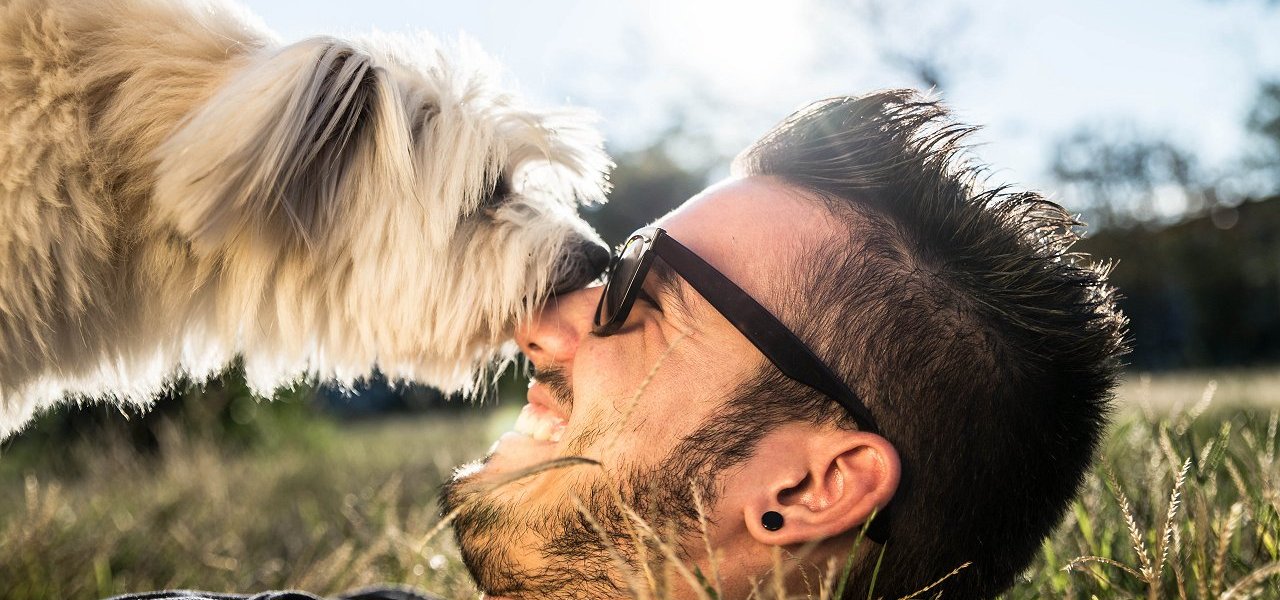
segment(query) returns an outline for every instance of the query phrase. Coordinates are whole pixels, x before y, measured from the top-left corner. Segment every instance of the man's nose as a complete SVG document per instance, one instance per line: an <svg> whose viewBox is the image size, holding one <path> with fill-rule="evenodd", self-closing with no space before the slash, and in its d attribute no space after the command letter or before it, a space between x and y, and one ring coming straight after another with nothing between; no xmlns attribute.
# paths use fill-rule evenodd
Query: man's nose
<svg viewBox="0 0 1280 600"><path fill-rule="evenodd" d="M546 366L554 364L566 365L572 362L579 342L593 327L594 313L604 286L596 286L553 297L537 312L517 326L515 337L520 349L535 366Z"/></svg>

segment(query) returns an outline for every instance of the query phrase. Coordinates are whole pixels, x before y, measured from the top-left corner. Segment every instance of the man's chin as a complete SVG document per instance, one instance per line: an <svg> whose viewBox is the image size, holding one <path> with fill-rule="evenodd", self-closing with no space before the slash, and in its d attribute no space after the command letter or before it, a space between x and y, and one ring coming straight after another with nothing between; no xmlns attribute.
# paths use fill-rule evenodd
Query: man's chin
<svg viewBox="0 0 1280 600"><path fill-rule="evenodd" d="M440 517L452 519L452 525L456 535L460 521L465 524L476 519L474 515L490 503L486 497L486 486L482 477L485 471L486 458L457 466L450 480L444 483L439 499Z"/></svg>
<svg viewBox="0 0 1280 600"><path fill-rule="evenodd" d="M462 560L486 598L530 598L621 597L621 583L610 573L582 570L584 566L608 563L608 556L599 535L582 521L570 498L595 499L605 502L589 510L621 531L622 525L613 523L606 517L616 512L609 502L608 483L594 480L596 472L581 474L586 480L556 472L539 472L520 477L521 472L556 456L541 457L526 435L504 436L486 458L457 468L451 480L444 485L440 501L442 513L453 517L452 526Z"/></svg>
<svg viewBox="0 0 1280 600"><path fill-rule="evenodd" d="M455 470L454 477L443 486L440 502L441 513L445 517L452 517L452 527L462 560L479 588L484 592L486 598L501 598L512 595L514 590L503 588L502 583L510 584L510 576L495 572L494 565L506 564L510 561L504 556L502 535L511 529L513 524L505 522L506 515L502 509L493 503L486 492L487 487L481 479L488 458L461 466Z"/></svg>

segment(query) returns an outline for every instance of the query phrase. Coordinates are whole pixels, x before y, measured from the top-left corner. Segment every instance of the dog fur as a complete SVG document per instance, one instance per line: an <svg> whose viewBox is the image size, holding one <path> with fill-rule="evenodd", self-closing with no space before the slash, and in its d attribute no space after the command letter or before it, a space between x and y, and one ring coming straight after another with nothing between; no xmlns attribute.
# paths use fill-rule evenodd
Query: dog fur
<svg viewBox="0 0 1280 600"><path fill-rule="evenodd" d="M376 366L389 376L456 390L474 386L484 365L510 351L511 325L557 289L579 286L598 275L608 254L575 211L580 203L604 201L610 164L588 114L567 109L535 110L499 87L493 63L468 45L449 51L426 36L380 35L348 40L321 37L284 45L253 16L224 0L0 0L0 439L23 426L35 412L65 399L105 399L143 408L179 373L203 381L240 355L252 389L265 395L304 374L350 382Z"/></svg>

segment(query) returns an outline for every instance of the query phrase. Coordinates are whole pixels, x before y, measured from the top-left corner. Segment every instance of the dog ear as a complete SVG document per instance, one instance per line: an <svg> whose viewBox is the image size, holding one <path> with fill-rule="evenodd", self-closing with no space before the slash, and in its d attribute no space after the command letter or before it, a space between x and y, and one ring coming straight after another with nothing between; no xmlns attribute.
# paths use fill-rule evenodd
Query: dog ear
<svg viewBox="0 0 1280 600"><path fill-rule="evenodd" d="M273 254L301 246L312 248L353 204L391 201L412 195L413 171L408 153L410 140L400 100L388 75L365 53L345 42L319 37L290 45L271 55L257 58L236 72L159 147L155 200L158 214L185 234L198 252L214 254L246 243Z"/></svg>

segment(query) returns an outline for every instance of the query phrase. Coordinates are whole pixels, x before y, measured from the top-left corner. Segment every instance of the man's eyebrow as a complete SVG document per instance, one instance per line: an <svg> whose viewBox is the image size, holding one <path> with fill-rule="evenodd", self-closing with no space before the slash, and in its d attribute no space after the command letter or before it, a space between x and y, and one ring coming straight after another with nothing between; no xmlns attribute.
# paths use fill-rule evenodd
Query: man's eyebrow
<svg viewBox="0 0 1280 600"><path fill-rule="evenodd" d="M681 278L669 264L656 257L650 268L650 272L654 277L654 287L656 294L666 300L663 306L664 313L671 310L679 314L680 318L686 323L692 323L692 314L686 293L688 286L682 283Z"/></svg>

